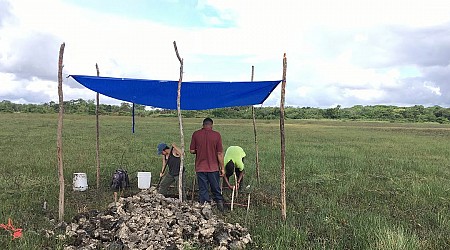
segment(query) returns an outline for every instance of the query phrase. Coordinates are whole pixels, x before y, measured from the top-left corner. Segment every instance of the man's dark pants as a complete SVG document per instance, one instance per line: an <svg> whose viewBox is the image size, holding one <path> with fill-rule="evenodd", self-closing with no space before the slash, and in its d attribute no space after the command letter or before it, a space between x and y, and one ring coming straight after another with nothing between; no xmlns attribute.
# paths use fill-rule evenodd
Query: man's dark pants
<svg viewBox="0 0 450 250"><path fill-rule="evenodd" d="M159 191L159 192L165 196L167 196L169 193L168 188L169 190L169 186L173 183L175 183L176 190L178 191L178 187L179 177L178 175L174 176L173 176L169 173L166 174L166 175L162 177L162 180L160 184ZM185 183L186 183L185 178L185 174L183 171L182 184L182 198L185 202L186 200Z"/></svg>
<svg viewBox="0 0 450 250"><path fill-rule="evenodd" d="M208 183L210 188L216 202L223 201L223 197L222 196L220 186L220 175L218 171L214 172L197 172L197 176L199 189L199 200L202 205L205 202L210 202L210 200L208 188Z"/></svg>

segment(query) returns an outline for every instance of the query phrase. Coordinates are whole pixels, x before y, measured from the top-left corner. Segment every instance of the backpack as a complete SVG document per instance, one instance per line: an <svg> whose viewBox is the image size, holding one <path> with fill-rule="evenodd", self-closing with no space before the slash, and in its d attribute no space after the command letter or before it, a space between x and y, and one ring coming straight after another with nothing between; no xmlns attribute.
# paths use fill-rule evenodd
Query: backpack
<svg viewBox="0 0 450 250"><path fill-rule="evenodd" d="M121 169L117 169L113 175L112 174L111 188L116 190L125 188L130 187L129 178L126 170Z"/></svg>

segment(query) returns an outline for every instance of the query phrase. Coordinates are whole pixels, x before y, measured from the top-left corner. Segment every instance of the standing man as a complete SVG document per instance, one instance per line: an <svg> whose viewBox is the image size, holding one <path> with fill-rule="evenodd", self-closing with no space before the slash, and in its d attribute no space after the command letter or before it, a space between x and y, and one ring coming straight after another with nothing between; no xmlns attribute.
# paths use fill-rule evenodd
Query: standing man
<svg viewBox="0 0 450 250"><path fill-rule="evenodd" d="M217 208L221 211L224 211L223 202L220 186L220 177L225 174L223 158L223 149L221 136L219 132L213 130L213 120L210 118L205 118L203 121L202 129L195 131L192 136L190 147L190 153L196 154L195 165L195 170L197 175L199 190L199 199L200 203L210 202L208 187L209 186L217 204Z"/></svg>
<svg viewBox="0 0 450 250"><path fill-rule="evenodd" d="M224 159L226 174L223 178L230 189L232 189L232 187L229 182L230 177L236 173L237 181L236 185L238 189L241 189L243 182L244 172L245 174L244 167L244 159L246 155L245 151L239 146L231 146L227 148Z"/></svg>

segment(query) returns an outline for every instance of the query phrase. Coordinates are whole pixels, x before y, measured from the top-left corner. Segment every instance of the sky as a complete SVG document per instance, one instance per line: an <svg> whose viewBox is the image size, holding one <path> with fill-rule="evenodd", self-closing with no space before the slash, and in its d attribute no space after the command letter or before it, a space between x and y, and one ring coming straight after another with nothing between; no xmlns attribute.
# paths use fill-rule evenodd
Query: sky
<svg viewBox="0 0 450 250"><path fill-rule="evenodd" d="M99 64L100 76L152 79L157 80L178 80L180 66L173 47L174 40L184 63L183 80L188 81L251 81L251 66L255 68L254 81L282 80L283 52L287 58L286 106L327 108L336 106L349 107L356 105L385 105L408 106L417 105L450 107L450 0L338 0L293 1L289 0L268 1L264 0L100 0L0 0L0 100L7 100L17 103L35 103L58 102L57 80L59 47L65 42L63 75L96 75L95 63ZM95 94L70 78L64 77L63 86L64 100L83 99L95 99ZM264 106L280 105L280 86L265 101ZM123 101L101 96L100 103L119 104Z"/></svg>

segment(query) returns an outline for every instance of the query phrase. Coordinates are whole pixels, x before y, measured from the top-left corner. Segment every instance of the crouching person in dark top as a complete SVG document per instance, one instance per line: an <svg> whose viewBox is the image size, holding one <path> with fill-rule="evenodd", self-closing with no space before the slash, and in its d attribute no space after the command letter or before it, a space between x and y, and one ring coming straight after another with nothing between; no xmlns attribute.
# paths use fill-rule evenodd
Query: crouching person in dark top
<svg viewBox="0 0 450 250"><path fill-rule="evenodd" d="M179 177L179 173L181 160L181 151L173 142L171 147L164 143L161 143L157 145L158 155L162 155L162 169L160 173L160 178L162 178L159 187L159 192L165 196L169 195L168 189L171 184L175 183L176 190L178 190ZM185 184L185 169L183 169L182 184L182 197L183 201L186 201ZM168 169L167 174L166 171L167 167Z"/></svg>

